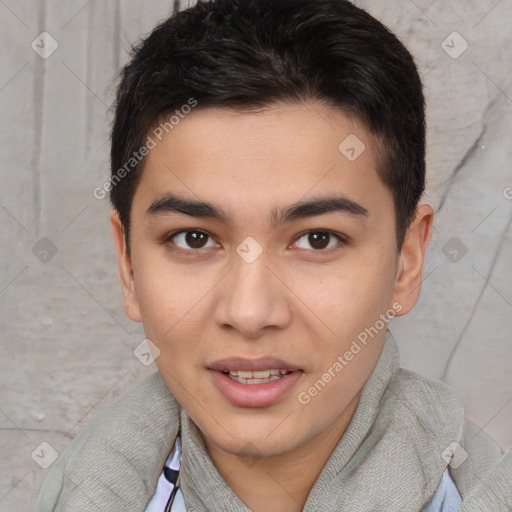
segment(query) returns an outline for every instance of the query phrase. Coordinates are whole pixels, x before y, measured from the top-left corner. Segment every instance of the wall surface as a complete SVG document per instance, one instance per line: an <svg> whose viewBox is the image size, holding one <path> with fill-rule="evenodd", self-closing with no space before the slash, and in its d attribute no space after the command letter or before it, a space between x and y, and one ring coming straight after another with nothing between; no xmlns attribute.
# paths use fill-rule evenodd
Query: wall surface
<svg viewBox="0 0 512 512"><path fill-rule="evenodd" d="M95 199L92 191L108 179L108 129L116 74L126 61L130 45L173 11L173 2L158 0L67 0L0 0L0 142L0 349L0 511L31 510L48 466L85 424L156 367L143 365L133 353L145 337L142 328L125 317L108 215L108 201ZM450 384L462 398L468 416L506 449L512 445L512 271L512 30L512 0L366 0L357 2L394 30L413 52L423 77L428 104L428 190L424 198L437 210L435 234L428 252L420 301L411 315L393 321L391 329L400 345L403 366Z"/></svg>

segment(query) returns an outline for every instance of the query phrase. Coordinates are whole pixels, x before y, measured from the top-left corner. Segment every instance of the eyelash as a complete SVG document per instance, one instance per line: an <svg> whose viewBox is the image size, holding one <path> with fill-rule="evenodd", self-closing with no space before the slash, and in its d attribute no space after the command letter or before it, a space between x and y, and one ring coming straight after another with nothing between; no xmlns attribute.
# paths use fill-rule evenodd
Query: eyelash
<svg viewBox="0 0 512 512"><path fill-rule="evenodd" d="M307 231L299 235L295 240L296 242L307 235L314 233L319 233L326 234L332 237L337 238L340 244L339 246L328 249L317 250L313 249L309 251L305 251L309 254L329 254L339 249L348 243L346 238L341 235L328 230L323 230L317 229ZM193 232L197 233L201 233L211 238L214 238L207 232L200 229L185 229L177 231L171 233L163 239L162 243L167 244L172 241L173 238L180 234ZM199 255L202 251L201 249L187 250L180 248L173 243L172 251L189 256Z"/></svg>

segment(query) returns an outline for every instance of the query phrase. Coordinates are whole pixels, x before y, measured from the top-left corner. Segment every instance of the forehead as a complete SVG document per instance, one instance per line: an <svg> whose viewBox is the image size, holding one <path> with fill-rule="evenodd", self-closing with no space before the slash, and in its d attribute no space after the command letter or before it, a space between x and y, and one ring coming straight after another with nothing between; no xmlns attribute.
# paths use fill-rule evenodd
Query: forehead
<svg viewBox="0 0 512 512"><path fill-rule="evenodd" d="M199 106L180 119L176 116L165 116L160 121L159 125L152 129L149 134L159 145L161 150L179 147L180 152L186 153L188 148L185 139L195 143L201 140L201 147L193 147L195 156L202 157L196 150L200 149L202 154L207 152L213 157L218 156L229 159L245 158L266 160L271 158L292 159L309 153L311 159L318 159L319 151L337 157L341 152L352 162L364 151L367 157L374 158L375 145L373 137L362 122L355 115L350 115L339 108L331 107L316 101L276 103L258 109L244 110L216 107L203 108ZM350 147L339 146L348 135L352 144L358 151L354 154L342 152ZM173 125L166 122L172 117ZM226 154L223 149L230 149Z"/></svg>
<svg viewBox="0 0 512 512"><path fill-rule="evenodd" d="M276 205L295 203L310 196L330 194L342 195L370 211L372 204L390 198L390 193L378 178L375 142L363 123L339 110L316 102L276 104L259 111L242 111L223 108L197 108L158 138L154 129L149 134L156 146L149 152L139 186L147 207L167 194L179 191L188 198L203 199L220 206L226 212L238 211L246 215L255 215L265 209L266 218L276 220Z"/></svg>

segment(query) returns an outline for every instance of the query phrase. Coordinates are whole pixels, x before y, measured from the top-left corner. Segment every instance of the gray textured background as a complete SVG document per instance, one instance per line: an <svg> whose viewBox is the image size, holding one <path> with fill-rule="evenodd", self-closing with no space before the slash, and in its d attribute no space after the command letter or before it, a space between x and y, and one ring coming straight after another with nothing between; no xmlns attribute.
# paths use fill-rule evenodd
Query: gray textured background
<svg viewBox="0 0 512 512"><path fill-rule="evenodd" d="M143 365L132 353L145 337L140 326L125 318L108 216L108 200L96 201L91 192L108 178L108 108L113 98L115 74L126 61L129 45L172 12L173 1L95 0L0 0L0 144L0 325L1 329L0 426L0 511L31 510L46 470L39 466L51 463L52 450L44 442L60 453L85 424L156 367ZM400 344L404 366L452 385L463 401L468 416L507 449L512 445L512 342L512 172L511 167L512 145L512 0L367 0L358 2L397 33L415 55L424 80L428 104L428 191L425 198L437 211L436 228L427 257L421 301L408 317L394 321L391 329ZM51 48L51 41L37 36L45 30L58 42L58 49L46 59L37 54Z"/></svg>

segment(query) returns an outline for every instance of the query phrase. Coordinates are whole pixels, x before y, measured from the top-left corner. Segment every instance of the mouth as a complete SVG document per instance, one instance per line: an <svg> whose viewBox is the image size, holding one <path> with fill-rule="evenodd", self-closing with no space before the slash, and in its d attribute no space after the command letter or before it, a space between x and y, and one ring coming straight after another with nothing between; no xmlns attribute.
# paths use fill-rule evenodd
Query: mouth
<svg viewBox="0 0 512 512"><path fill-rule="evenodd" d="M208 366L212 376L213 383L220 393L233 405L240 407L266 407L274 404L288 396L302 378L304 371L292 363L268 357L257 359L231 358L218 361Z"/></svg>
<svg viewBox="0 0 512 512"><path fill-rule="evenodd" d="M249 371L237 370L224 370L222 373L232 380L241 384L247 384L252 385L269 383L280 379L291 372L290 370L280 369L270 369L266 370Z"/></svg>

